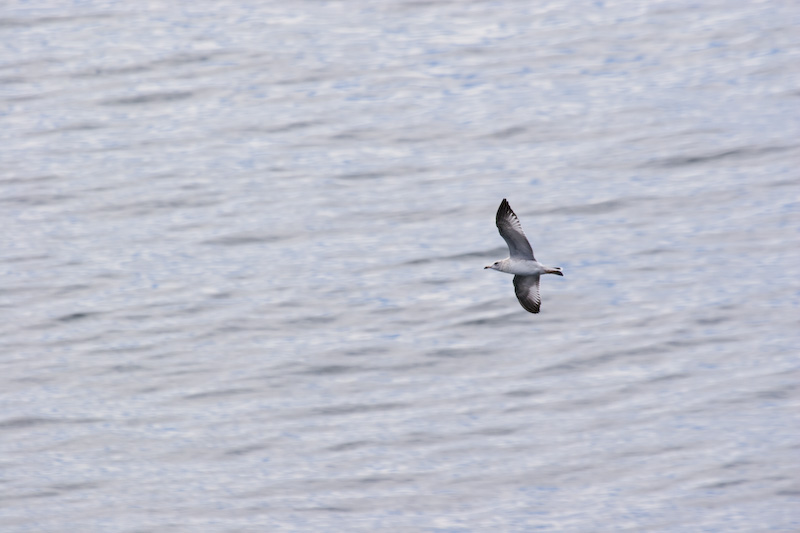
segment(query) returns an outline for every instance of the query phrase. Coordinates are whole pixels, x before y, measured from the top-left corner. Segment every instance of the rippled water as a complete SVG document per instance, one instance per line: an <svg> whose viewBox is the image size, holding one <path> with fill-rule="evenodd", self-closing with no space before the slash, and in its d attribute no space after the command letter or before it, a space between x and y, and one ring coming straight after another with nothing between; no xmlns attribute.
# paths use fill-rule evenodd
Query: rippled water
<svg viewBox="0 0 800 533"><path fill-rule="evenodd" d="M0 180L2 348L0 383L0 528L4 531L800 531L800 327L800 71L799 8L791 2L427 2L366 0L350 2L196 2L7 4L0 11ZM509 276L481 268L507 253L493 223L500 199L509 198L543 263L563 266L566 276L542 279L542 313L533 316L518 306Z"/></svg>

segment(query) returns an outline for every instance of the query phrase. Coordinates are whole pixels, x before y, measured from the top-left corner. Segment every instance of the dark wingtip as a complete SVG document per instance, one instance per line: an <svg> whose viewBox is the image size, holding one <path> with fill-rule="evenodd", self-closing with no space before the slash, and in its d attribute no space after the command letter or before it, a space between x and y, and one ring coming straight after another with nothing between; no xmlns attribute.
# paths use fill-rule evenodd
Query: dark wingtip
<svg viewBox="0 0 800 533"><path fill-rule="evenodd" d="M527 311L533 314L538 314L540 310L539 308L524 305L521 306Z"/></svg>
<svg viewBox="0 0 800 533"><path fill-rule="evenodd" d="M504 198L501 203L498 209L497 214L498 219L503 217L504 215L509 213L513 215L514 214L507 200Z"/></svg>

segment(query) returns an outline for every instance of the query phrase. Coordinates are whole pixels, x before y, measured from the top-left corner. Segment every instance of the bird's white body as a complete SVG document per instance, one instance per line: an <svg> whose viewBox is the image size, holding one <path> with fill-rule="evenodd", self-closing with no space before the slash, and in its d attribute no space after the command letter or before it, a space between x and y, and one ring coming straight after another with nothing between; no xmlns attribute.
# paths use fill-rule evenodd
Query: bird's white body
<svg viewBox="0 0 800 533"><path fill-rule="evenodd" d="M497 262L489 267L498 271L515 275L521 275L525 276L534 275L539 275L547 273L554 273L552 269L545 266L535 260L523 260L507 258Z"/></svg>

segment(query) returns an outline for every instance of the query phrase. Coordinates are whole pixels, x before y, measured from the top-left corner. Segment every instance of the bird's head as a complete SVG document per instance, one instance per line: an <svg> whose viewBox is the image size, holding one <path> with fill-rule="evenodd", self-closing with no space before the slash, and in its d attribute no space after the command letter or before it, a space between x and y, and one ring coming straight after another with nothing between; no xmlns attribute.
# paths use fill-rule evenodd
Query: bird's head
<svg viewBox="0 0 800 533"><path fill-rule="evenodd" d="M501 268L500 263L501 265L501 261L497 261L492 264L484 267L484 269L491 269L500 270Z"/></svg>

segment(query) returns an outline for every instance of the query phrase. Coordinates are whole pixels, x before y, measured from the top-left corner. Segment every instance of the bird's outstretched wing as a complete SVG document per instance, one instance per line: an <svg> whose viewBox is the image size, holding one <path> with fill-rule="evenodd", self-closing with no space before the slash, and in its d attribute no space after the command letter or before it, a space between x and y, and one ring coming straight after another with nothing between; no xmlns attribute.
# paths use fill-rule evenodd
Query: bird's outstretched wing
<svg viewBox="0 0 800 533"><path fill-rule="evenodd" d="M535 259L532 248L522 229L521 223L511 208L506 199L503 199L498 209L496 216L496 224L500 234L507 244L509 248L510 257L516 259L524 259L531 260Z"/></svg>
<svg viewBox="0 0 800 533"><path fill-rule="evenodd" d="M513 282L516 296L524 309L532 313L539 313L541 302L539 290L539 275L526 276L514 275Z"/></svg>

